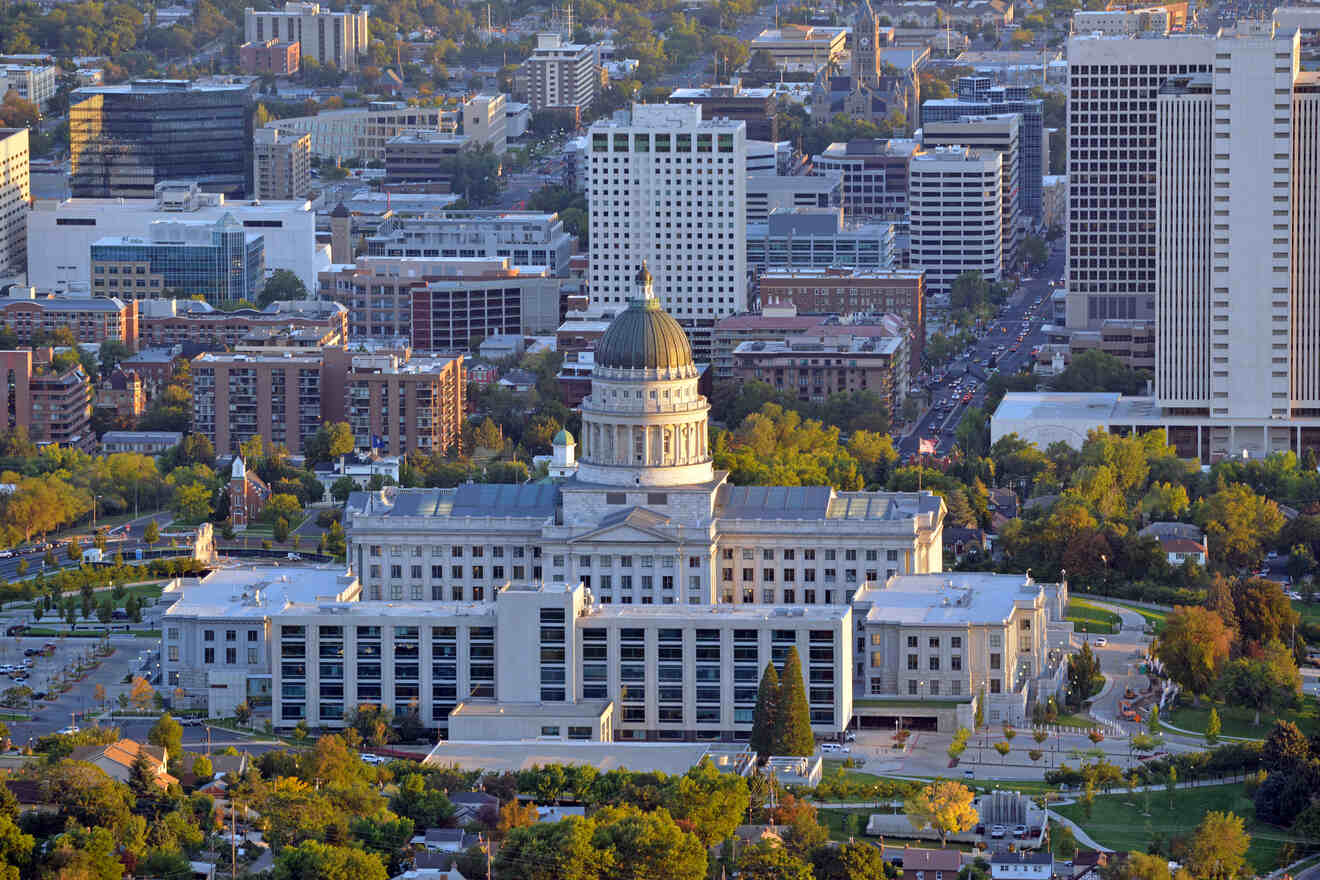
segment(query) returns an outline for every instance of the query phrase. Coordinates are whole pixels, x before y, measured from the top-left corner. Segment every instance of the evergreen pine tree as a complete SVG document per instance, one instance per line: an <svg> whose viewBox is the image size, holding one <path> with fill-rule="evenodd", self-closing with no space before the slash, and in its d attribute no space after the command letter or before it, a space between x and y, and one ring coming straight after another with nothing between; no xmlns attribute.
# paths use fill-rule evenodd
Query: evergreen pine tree
<svg viewBox="0 0 1320 880"><path fill-rule="evenodd" d="M129 786L138 797L152 797L158 790L155 781L155 776L148 758L145 754L139 753L130 769L130 777L128 781Z"/></svg>
<svg viewBox="0 0 1320 880"><path fill-rule="evenodd" d="M810 756L815 750L815 742L812 730L800 659L795 647L790 647L784 666L782 678L775 738L775 754L789 756Z"/></svg>
<svg viewBox="0 0 1320 880"><path fill-rule="evenodd" d="M754 713L750 744L761 760L774 754L775 739L778 722L780 694L780 680L773 663L768 661L760 681Z"/></svg>

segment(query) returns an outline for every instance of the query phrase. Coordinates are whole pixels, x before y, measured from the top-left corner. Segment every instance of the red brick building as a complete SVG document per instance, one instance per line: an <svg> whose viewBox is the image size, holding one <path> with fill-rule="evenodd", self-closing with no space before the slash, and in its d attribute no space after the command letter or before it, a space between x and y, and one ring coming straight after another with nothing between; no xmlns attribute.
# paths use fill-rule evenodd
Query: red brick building
<svg viewBox="0 0 1320 880"><path fill-rule="evenodd" d="M230 519L234 526L245 526L258 519L271 495L270 487L254 472L248 470L241 456L235 456L231 469L231 479L228 487L230 507Z"/></svg>
<svg viewBox="0 0 1320 880"><path fill-rule="evenodd" d="M920 370L926 332L925 298L926 294L924 272L919 270L841 269L782 268L765 271L759 279L760 298L763 308L793 304L799 314L828 314L847 315L860 313L875 314L892 313L903 317L912 331L910 365L914 374Z"/></svg>
<svg viewBox="0 0 1320 880"><path fill-rule="evenodd" d="M241 344L253 333L263 330L319 331L317 345L340 345L347 342L349 310L339 303L319 301L276 302L264 309L217 310L207 304L188 300L162 300L150 302L138 320L139 334L142 346L167 346L190 343L217 349L232 348Z"/></svg>
<svg viewBox="0 0 1320 880"><path fill-rule="evenodd" d="M61 371L52 366L50 348L33 351L0 351L0 392L6 428L24 427L34 442L73 446L91 452L95 446L95 437L89 426L92 409L92 390L88 378L79 366Z"/></svg>
<svg viewBox="0 0 1320 880"><path fill-rule="evenodd" d="M299 41L284 42L272 39L262 42L250 42L242 44L240 48L240 61L243 73L256 74L290 75L299 72L301 65L301 46Z"/></svg>
<svg viewBox="0 0 1320 880"><path fill-rule="evenodd" d="M68 328L78 343L100 343L108 340L120 342L135 351L139 343L139 306L137 301L102 297L0 297L0 324L15 333L21 343L31 344L34 334L41 332L49 334L60 328Z"/></svg>

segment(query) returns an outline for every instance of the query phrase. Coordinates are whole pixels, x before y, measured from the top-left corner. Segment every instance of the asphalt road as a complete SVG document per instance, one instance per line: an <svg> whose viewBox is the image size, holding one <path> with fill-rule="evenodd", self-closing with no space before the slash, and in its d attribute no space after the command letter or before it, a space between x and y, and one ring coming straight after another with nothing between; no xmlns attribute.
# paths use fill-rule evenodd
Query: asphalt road
<svg viewBox="0 0 1320 880"><path fill-rule="evenodd" d="M1042 325L1049 322L1051 282L1063 276L1065 259L1063 247L1059 246L1052 249L1045 267L1031 280L1023 282L1010 298L1003 313L994 319L982 333L975 346L954 360L945 371L945 380L932 388L932 407L921 417L916 429L899 441L899 453L905 456L917 453L919 438L938 438L937 453L946 455L954 446L954 433L967 408L984 406L986 394L985 382L977 375L989 377L988 369L979 365L1000 345L1007 347L997 363L999 372L1015 375L1030 359L1032 348L1045 342ZM1019 343L1017 337L1026 323L1027 327L1023 340ZM970 401L963 398L970 393Z"/></svg>
<svg viewBox="0 0 1320 880"><path fill-rule="evenodd" d="M136 549L150 549L141 539L148 522L154 520L162 532L174 520L173 514L166 512L157 512L108 529L107 555L112 557L115 552L123 553L126 561L134 558ZM0 577L7 581L20 579L18 571L21 561L26 560L28 564L27 577L41 574L47 567L44 562L45 550L37 550L20 548L15 556L0 560ZM56 545L51 551L55 557L58 568L75 567L80 564L68 559L66 545L68 540L67 536L57 540L51 539ZM84 548L92 547L93 533L89 526L88 532L76 536Z"/></svg>

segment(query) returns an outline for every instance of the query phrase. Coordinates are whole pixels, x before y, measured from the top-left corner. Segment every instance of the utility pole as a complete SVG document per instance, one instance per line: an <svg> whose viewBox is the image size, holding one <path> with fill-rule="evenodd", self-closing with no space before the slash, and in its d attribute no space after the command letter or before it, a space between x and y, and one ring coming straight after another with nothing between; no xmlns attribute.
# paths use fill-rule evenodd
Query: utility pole
<svg viewBox="0 0 1320 880"><path fill-rule="evenodd" d="M236 815L238 805L236 799L231 799L231 880L235 880L236 876Z"/></svg>

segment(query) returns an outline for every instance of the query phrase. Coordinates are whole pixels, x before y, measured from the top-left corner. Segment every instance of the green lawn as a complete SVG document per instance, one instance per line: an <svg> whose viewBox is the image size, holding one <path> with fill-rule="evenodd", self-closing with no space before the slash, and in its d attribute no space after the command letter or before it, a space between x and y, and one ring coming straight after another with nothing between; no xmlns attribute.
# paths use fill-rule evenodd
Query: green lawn
<svg viewBox="0 0 1320 880"><path fill-rule="evenodd" d="M867 772L860 768L850 768L844 766L844 759L828 759L823 761L822 780L833 780L840 772L846 781L867 785L873 784L882 779L879 775Z"/></svg>
<svg viewBox="0 0 1320 880"><path fill-rule="evenodd" d="M1242 783L1177 790L1171 809L1169 795L1162 790L1149 793L1150 816L1143 815L1145 795L1125 793L1096 797L1092 817L1087 819L1083 806L1075 803L1055 808L1058 813L1076 822L1097 842L1120 851L1145 851L1155 833L1163 834L1166 842L1171 836L1190 836L1207 811L1233 811L1247 820L1247 831L1253 836L1247 859L1258 872L1265 873L1276 867L1280 849L1288 837L1286 830L1255 822L1253 802L1244 795Z"/></svg>
<svg viewBox="0 0 1320 880"><path fill-rule="evenodd" d="M1121 607L1139 614L1154 630L1157 633L1161 631L1165 623L1169 612L1154 610L1133 605L1119 601L1114 601L1109 604Z"/></svg>
<svg viewBox="0 0 1320 880"><path fill-rule="evenodd" d="M1303 700L1302 709L1273 714L1262 712L1260 726L1253 724L1254 714L1252 710L1215 704L1221 718L1221 734L1228 736L1261 739L1267 736L1275 718L1293 721L1307 735L1320 734L1320 709L1314 699L1308 697ZM1202 699L1202 707L1198 709L1187 706L1177 708L1167 719L1172 725L1196 732L1204 731L1208 722L1210 701Z"/></svg>
<svg viewBox="0 0 1320 880"><path fill-rule="evenodd" d="M1309 604L1299 601L1292 601L1293 608L1298 611L1303 622L1320 625L1320 601L1313 602Z"/></svg>
<svg viewBox="0 0 1320 880"><path fill-rule="evenodd" d="M1085 600L1073 598L1067 605L1065 619L1074 623L1075 632L1110 634L1118 632L1121 618L1118 614L1099 607Z"/></svg>

